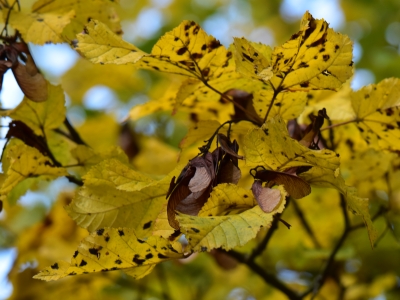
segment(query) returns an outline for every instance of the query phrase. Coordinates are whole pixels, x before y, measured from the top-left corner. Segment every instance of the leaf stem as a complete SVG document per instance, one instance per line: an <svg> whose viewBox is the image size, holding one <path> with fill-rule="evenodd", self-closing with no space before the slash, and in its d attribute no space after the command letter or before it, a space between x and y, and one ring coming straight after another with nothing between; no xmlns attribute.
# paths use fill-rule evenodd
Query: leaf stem
<svg viewBox="0 0 400 300"><path fill-rule="evenodd" d="M267 120L269 114L273 106L274 102L275 101L277 96L281 90L279 89L274 89L274 94L272 98L271 102L269 106L265 116L263 120L263 122L264 124ZM272 84L271 85L272 87Z"/></svg>
<svg viewBox="0 0 400 300"><path fill-rule="evenodd" d="M321 129L319 130L322 131L330 129L344 125L351 123L356 122L359 120L357 119L353 119L351 120L339 123L334 124Z"/></svg>

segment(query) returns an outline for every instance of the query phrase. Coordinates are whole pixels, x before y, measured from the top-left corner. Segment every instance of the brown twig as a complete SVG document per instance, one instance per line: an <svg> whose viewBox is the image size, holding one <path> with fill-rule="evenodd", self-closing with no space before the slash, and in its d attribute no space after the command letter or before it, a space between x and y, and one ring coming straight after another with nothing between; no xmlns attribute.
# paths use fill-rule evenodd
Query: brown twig
<svg viewBox="0 0 400 300"><path fill-rule="evenodd" d="M269 273L253 261L249 261L245 256L238 252L232 250L225 253L229 254L228 255L236 259L237 261L246 265L255 273L259 275L266 283L274 287L286 295L289 299L294 300L298 300L302 299L302 296L298 294L294 291L288 287L282 282L274 275Z"/></svg>
<svg viewBox="0 0 400 300"><path fill-rule="evenodd" d="M316 237L311 227L307 221L303 212L299 206L296 201L292 201L294 209L296 213L299 218L301 223L310 237L314 244L316 248L321 248L321 246Z"/></svg>
<svg viewBox="0 0 400 300"><path fill-rule="evenodd" d="M77 144L79 145L83 145L87 146L87 145L81 138L79 134L71 124L68 119L69 118L65 118L64 123L69 132L70 136L69 138Z"/></svg>

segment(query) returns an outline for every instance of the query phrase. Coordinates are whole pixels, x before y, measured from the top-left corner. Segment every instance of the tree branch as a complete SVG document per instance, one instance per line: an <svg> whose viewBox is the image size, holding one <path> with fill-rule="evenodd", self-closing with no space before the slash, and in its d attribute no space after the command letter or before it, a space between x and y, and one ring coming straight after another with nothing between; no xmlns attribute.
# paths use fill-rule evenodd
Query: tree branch
<svg viewBox="0 0 400 300"><path fill-rule="evenodd" d="M301 296L286 286L286 285L273 275L266 272L266 271L253 261L248 261L242 254L232 250L226 253L237 260L237 261L246 265L255 273L259 275L266 283L274 287L279 290L286 295L289 299L294 300L299 300L303 298Z"/></svg>
<svg viewBox="0 0 400 300"><path fill-rule="evenodd" d="M313 298L315 297L327 279L332 267L335 260L335 256L343 244L347 237L350 231L350 222L347 209L347 206L343 195L341 193L340 198L340 202L344 219L345 227L343 232L336 245L332 251L329 257L321 274L316 277L313 285L306 291L300 296L305 297L310 293L313 292Z"/></svg>
<svg viewBox="0 0 400 300"><path fill-rule="evenodd" d="M316 237L311 227L305 218L304 214L300 207L299 206L296 201L291 201L293 202L293 206L297 215L299 218L301 223L312 240L316 248L321 248L321 246Z"/></svg>
<svg viewBox="0 0 400 300"><path fill-rule="evenodd" d="M275 232L278 228L279 217L278 215L274 215L274 218L272 222L271 226L268 231L264 238L257 246L252 252L248 258L247 257L247 261L254 261L256 257L262 254L262 253L266 248L271 238Z"/></svg>

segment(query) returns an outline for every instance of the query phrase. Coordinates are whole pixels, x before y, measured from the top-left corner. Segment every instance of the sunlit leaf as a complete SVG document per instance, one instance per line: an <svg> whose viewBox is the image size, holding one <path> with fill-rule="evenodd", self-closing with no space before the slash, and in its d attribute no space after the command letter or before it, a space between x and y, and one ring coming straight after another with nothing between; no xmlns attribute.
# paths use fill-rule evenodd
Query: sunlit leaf
<svg viewBox="0 0 400 300"><path fill-rule="evenodd" d="M66 27L64 33L71 39L73 39L77 33L81 32L88 20L95 19L106 24L113 32L121 34L121 27L119 23L119 19L115 9L115 4L119 1L97 0L91 0L90 2L77 0L38 0L33 4L32 11L35 13L45 14L49 13L54 14L65 14L71 11L75 12L74 18L72 19L70 24ZM102 9L93 9L97 7Z"/></svg>
<svg viewBox="0 0 400 300"><path fill-rule="evenodd" d="M34 278L49 281L59 279L69 275L78 275L96 272L101 272L117 270L121 270L132 276L136 279L140 279L149 273L156 264L171 259L183 258L181 244L177 242L170 242L160 237L152 236L144 240L135 235L134 229L126 228L101 228L83 240L71 260L70 264L62 261L55 263L34 276Z"/></svg>
<svg viewBox="0 0 400 300"><path fill-rule="evenodd" d="M363 88L356 92L350 94L351 102L356 115L357 125L367 143L373 146L378 145L382 148L390 148L396 150L400 150L400 79L394 78L390 78L384 80L377 84L370 85Z"/></svg>
<svg viewBox="0 0 400 300"><path fill-rule="evenodd" d="M33 102L26 98L14 109L7 112L8 116L15 120L19 120L23 122L33 130L36 135L43 136L47 130L58 128L64 121L66 112L64 94L62 88L59 86L55 86L48 84L48 99L43 102Z"/></svg>
<svg viewBox="0 0 400 300"><path fill-rule="evenodd" d="M4 200L16 185L27 178L40 176L41 179L53 179L62 176L68 175L67 171L63 168L54 167L49 158L40 153L37 149L24 145L15 145L8 149L6 156L6 158L9 162L9 166L6 172L7 177L5 178L0 191L2 200L3 198Z"/></svg>
<svg viewBox="0 0 400 300"><path fill-rule="evenodd" d="M115 34L102 22L96 20L92 20L85 26L85 32L78 35L78 46L77 50L93 63L108 64L108 63L117 64L136 63L145 53L143 52L133 45L125 41L119 36Z"/></svg>
<svg viewBox="0 0 400 300"><path fill-rule="evenodd" d="M272 68L274 75L270 80L275 89L283 90L287 89L294 90L303 90L336 89L340 88L343 83L352 76L352 43L347 36L334 32L326 21L314 19L310 13L306 12L302 19L300 31L292 36L290 40L281 46L275 48L272 54Z"/></svg>
<svg viewBox="0 0 400 300"><path fill-rule="evenodd" d="M47 43L61 43L65 41L64 37L61 35L64 29L75 16L75 11L72 10L67 12L59 12L39 13L35 12L28 14L20 12L12 12L10 16L10 23L12 26L20 31L26 42L30 42L36 44L43 45Z"/></svg>
<svg viewBox="0 0 400 300"><path fill-rule="evenodd" d="M237 71L243 75L257 80L261 80L267 82L273 75L271 65L271 57L272 51L271 47L258 43L250 42L244 38L234 38L235 53L234 52Z"/></svg>
<svg viewBox="0 0 400 300"><path fill-rule="evenodd" d="M181 74L191 77L207 80L221 76L228 65L228 60L232 57L232 53L228 51L213 37L208 35L194 21L183 21L178 27L167 33L155 44L150 54L147 54L131 44L124 41L116 35L103 24L93 19L86 28L86 33L78 35L78 51L91 61L95 63L112 63L117 64L136 63L137 67L169 73Z"/></svg>

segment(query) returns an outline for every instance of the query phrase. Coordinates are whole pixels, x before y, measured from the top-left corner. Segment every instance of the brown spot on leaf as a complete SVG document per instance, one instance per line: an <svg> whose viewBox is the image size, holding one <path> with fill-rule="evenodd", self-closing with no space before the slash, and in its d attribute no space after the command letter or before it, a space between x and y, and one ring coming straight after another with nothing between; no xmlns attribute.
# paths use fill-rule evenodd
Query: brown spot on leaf
<svg viewBox="0 0 400 300"><path fill-rule="evenodd" d="M188 50L187 47L183 47L181 48L177 51L175 52L179 55L182 55Z"/></svg>

